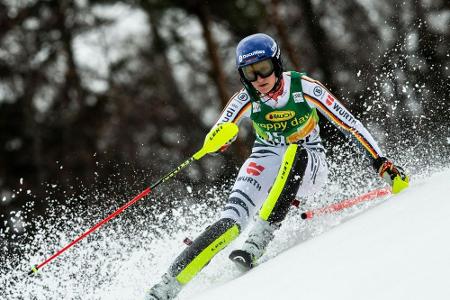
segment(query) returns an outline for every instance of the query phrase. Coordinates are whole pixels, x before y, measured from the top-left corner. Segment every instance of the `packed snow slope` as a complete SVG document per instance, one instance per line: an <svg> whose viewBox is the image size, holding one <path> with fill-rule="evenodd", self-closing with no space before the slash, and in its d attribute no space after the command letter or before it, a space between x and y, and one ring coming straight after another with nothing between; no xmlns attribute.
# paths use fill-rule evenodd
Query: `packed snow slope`
<svg viewBox="0 0 450 300"><path fill-rule="evenodd" d="M241 246L251 225L228 247L221 252L179 293L178 300L195 299L246 299L305 299L309 300L412 299L450 300L450 168L430 175L421 174L414 176L410 187L398 195L361 204L337 213L325 215L304 221L300 217L301 209L292 209L262 258L260 266L243 275L228 259L229 252ZM113 211L124 202L124 194L103 193L89 195L99 200L86 211L80 197L52 201L49 217L35 219L25 227L25 234L6 243L2 236L15 232L13 227L9 232L0 232L0 299L34 299L38 300L59 299L144 300L145 291L158 281L174 259L185 246L182 241L186 236L194 238L216 219L220 208L209 207L208 202L188 205L174 205L172 209L161 214L160 204L163 194L158 193L142 201L64 253L40 270L36 276L25 276L32 265L43 261ZM337 182L329 182L326 193L305 202L305 207L318 208L342 198L353 187ZM380 179L371 186L369 180L364 177L367 191L382 184ZM224 197L213 193L223 188L214 188L211 195L211 204ZM186 203L188 198L181 198L180 203ZM71 201L80 206L69 206ZM193 191L192 199L199 197Z"/></svg>
<svg viewBox="0 0 450 300"><path fill-rule="evenodd" d="M335 300L368 299L450 299L450 169L412 184L410 188L347 220L330 230L320 235L302 242L270 259L249 272L224 284L201 293L192 299L259 299L331 299Z"/></svg>

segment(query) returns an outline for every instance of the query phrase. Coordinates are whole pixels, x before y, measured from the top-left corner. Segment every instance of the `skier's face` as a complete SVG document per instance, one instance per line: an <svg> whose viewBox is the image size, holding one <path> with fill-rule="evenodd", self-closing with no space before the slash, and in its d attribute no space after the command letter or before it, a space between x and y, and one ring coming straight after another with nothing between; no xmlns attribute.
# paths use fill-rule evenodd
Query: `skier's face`
<svg viewBox="0 0 450 300"><path fill-rule="evenodd" d="M257 76L257 80L253 82L251 82L252 86L262 94L266 94L271 91L274 86L276 82L276 79L275 72L271 72L273 73L269 76L264 78L258 75Z"/></svg>

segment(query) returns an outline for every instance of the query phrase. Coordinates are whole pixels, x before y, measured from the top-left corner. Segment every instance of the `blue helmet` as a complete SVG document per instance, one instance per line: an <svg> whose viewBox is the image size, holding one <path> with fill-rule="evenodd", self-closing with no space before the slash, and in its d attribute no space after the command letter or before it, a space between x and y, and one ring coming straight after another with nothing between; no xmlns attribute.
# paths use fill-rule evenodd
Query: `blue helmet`
<svg viewBox="0 0 450 300"><path fill-rule="evenodd" d="M241 40L237 46L236 51L236 65L241 77L245 80L242 73L241 68L248 65L267 59L271 59L274 67L275 75L279 78L283 70L282 67L282 63L280 49L278 45L273 38L266 34L261 33L257 33L249 36Z"/></svg>

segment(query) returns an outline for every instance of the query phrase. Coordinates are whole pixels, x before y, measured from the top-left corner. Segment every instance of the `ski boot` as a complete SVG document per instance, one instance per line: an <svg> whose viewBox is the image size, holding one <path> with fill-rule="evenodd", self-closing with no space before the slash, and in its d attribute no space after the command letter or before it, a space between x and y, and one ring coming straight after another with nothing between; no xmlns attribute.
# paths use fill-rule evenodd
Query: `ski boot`
<svg viewBox="0 0 450 300"><path fill-rule="evenodd" d="M173 277L166 273L162 276L162 280L151 288L146 295L145 300L167 300L174 299L181 290L182 286L175 277Z"/></svg>
<svg viewBox="0 0 450 300"><path fill-rule="evenodd" d="M236 264L239 269L243 271L247 271L255 266L256 261L263 255L267 246L274 236L274 231L280 227L279 225L275 224L271 224L268 222L259 218L258 218L249 234L249 235L243 246L241 250L235 250L230 253L229 258Z"/></svg>

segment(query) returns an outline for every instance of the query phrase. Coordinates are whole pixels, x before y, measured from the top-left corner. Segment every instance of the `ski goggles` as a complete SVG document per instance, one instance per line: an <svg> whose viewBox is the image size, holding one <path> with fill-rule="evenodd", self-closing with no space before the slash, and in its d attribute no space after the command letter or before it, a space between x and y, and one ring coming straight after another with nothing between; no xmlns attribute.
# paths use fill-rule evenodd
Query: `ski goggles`
<svg viewBox="0 0 450 300"><path fill-rule="evenodd" d="M271 59L269 58L270 59L263 60L259 62L245 66L241 68L243 76L247 81L252 82L256 81L258 75L262 78L266 78L270 76L274 71L274 67Z"/></svg>

